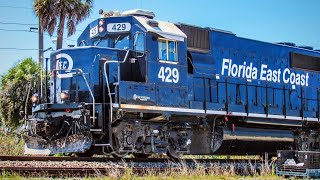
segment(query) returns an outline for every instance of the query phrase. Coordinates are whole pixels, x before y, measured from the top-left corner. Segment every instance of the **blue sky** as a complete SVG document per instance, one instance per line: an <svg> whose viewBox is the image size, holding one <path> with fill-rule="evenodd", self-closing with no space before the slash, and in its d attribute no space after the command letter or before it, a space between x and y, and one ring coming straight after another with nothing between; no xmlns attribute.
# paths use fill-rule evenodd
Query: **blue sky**
<svg viewBox="0 0 320 180"><path fill-rule="evenodd" d="M239 36L269 42L293 42L299 45L308 45L320 50L320 0L217 0L186 0L182 1L174 0L95 0L93 10L89 18L77 26L77 30L76 34L70 37L66 37L64 45L69 44L76 44L75 41L87 24L99 17L98 11L103 8L105 11L114 10L123 11L131 9L147 9L155 12L156 19L174 22L181 22L206 27L211 27L231 31ZM0 0L0 74L4 73L17 62L22 59L29 57L37 60L39 54L36 50L38 47L38 38L37 33L31 32L27 32L30 27L37 27L38 20L32 8L33 4L33 0ZM57 46L51 42L54 37L45 36L44 49ZM9 50L4 48L9 48L32 49L30 50ZM10 23L31 24L29 25L10 25L5 23ZM44 57L49 57L50 52L46 52ZM18 31L4 31L6 30L20 30Z"/></svg>

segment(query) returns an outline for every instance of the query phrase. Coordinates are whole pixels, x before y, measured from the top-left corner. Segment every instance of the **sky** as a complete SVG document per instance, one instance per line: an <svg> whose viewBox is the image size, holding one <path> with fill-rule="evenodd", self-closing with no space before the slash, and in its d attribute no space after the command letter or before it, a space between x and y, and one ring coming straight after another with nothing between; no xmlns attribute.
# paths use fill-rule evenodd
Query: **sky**
<svg viewBox="0 0 320 180"><path fill-rule="evenodd" d="M75 45L77 39L81 33L90 22L99 17L99 8L107 12L111 10L121 12L132 9L144 9L153 11L156 15L156 19L171 22L180 22L205 27L209 27L231 31L240 37L269 42L293 42L298 45L305 45L312 46L316 49L320 49L320 0L213 0L140 0L94 0L93 10L89 18L79 24L76 32L73 36L67 37L65 35L64 48L68 45ZM6 73L8 69L21 60L25 58L32 57L36 62L38 59L38 36L37 31L29 32L30 28L34 28L38 27L38 19L33 10L33 0L0 0L0 75ZM51 41L56 37L51 37L45 32L44 39L44 50L51 47L55 49L56 45ZM44 55L45 58L50 56L51 51L47 51Z"/></svg>

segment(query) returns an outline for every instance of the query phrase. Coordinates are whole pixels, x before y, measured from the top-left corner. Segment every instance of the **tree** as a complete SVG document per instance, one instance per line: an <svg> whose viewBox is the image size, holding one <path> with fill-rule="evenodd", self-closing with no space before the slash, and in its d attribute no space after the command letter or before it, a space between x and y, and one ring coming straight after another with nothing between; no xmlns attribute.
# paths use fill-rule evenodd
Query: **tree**
<svg viewBox="0 0 320 180"><path fill-rule="evenodd" d="M56 28L58 22L57 36L58 34L57 41L57 50L62 48L63 37L65 25L65 22L67 22L68 37L72 35L76 32L76 25L82 21L90 15L92 7L93 0L34 0L34 9L36 13L40 20L40 23L43 30L48 32L50 36L52 36Z"/></svg>
<svg viewBox="0 0 320 180"><path fill-rule="evenodd" d="M40 75L40 69L36 62L33 61L32 58L27 58L17 64L13 67L5 74L1 76L0 99L0 110L3 119L6 124L12 127L19 125L21 119L20 112L25 110L26 107L30 113L31 107L31 103L30 99L32 95L31 92L36 90L36 86L34 82L38 82Z"/></svg>

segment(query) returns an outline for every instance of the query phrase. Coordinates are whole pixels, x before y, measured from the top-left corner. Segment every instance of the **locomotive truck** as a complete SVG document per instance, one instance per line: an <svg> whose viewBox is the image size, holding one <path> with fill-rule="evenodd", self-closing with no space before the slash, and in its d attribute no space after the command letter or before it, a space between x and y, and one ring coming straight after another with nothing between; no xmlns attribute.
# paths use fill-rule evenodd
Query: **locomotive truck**
<svg viewBox="0 0 320 180"><path fill-rule="evenodd" d="M310 47L285 42L279 43L270 43L238 37L232 32L206 27L206 28L180 23L174 23L156 20L154 12L143 10L133 10L116 14L105 14L88 25L77 40L77 46L54 51L50 58L50 81L42 94L34 94L32 98L33 105L32 113L26 121L27 132L24 136L26 154L39 154L74 153L85 156L96 154L111 154L116 157L122 157L130 153L138 157L146 157L155 153L167 153L170 157L178 158L184 154L257 154L266 152L273 153L277 150L288 149L307 151L320 151L319 112L320 107L319 90L320 52Z"/></svg>

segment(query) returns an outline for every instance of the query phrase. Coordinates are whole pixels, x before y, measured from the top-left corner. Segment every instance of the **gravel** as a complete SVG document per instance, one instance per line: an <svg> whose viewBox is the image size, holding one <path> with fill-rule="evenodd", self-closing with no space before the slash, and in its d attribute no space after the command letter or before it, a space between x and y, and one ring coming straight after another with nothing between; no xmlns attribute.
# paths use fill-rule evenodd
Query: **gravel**
<svg viewBox="0 0 320 180"><path fill-rule="evenodd" d="M0 167L36 167L34 168L42 167L46 167L65 168L112 168L120 168L125 167L125 166L118 164L107 162L89 162L69 161L22 161L0 161Z"/></svg>
<svg viewBox="0 0 320 180"><path fill-rule="evenodd" d="M192 169L198 167L213 167L217 166L222 168L230 166L230 163L206 163L186 162L182 163L168 162L98 162L76 161L0 161L0 167L27 167L42 168L40 167L46 168L50 167L57 168L89 168L96 169L100 168L113 169L118 169L130 167L139 168L181 168L186 167ZM258 163L231 163L234 167L238 168L249 167L249 166L257 168L262 164Z"/></svg>

